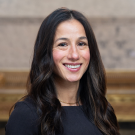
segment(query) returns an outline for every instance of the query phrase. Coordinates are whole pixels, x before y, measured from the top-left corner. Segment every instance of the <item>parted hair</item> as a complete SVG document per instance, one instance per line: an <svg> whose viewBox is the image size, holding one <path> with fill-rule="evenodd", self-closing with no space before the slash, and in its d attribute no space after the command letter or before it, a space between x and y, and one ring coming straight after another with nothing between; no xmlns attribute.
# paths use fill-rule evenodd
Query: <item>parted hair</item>
<svg viewBox="0 0 135 135"><path fill-rule="evenodd" d="M39 115L39 119L41 124L41 135L54 135L58 133L62 133L63 131L62 121L61 119L63 111L61 104L57 97L56 93L56 89L54 84L53 73L54 64L52 52L53 45L55 33L58 26L61 22L66 21L71 19L75 19L79 21L83 25L88 41L90 52L90 61L87 69L80 81L79 88L77 94L77 103L79 99L80 100L84 112L90 121L92 121L99 129L103 134L108 135L119 135L119 130L117 120L114 111L112 107L105 97L106 93L106 79L104 67L101 58L95 37L92 29L90 24L84 15L79 12L74 10L70 10L66 8L59 8L46 17L42 23L40 28L35 42L33 58L29 75L27 83L28 94L27 96L31 97L35 102L37 107L37 111Z"/></svg>

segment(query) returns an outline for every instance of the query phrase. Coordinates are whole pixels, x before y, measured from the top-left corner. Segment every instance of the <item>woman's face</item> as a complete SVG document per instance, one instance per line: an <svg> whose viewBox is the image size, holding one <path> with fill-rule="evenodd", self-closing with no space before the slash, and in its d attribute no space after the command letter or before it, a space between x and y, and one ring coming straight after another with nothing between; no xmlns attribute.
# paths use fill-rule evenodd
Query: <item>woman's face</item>
<svg viewBox="0 0 135 135"><path fill-rule="evenodd" d="M65 21L59 24L56 30L53 46L53 58L55 65L54 70L55 76L56 74L57 79L60 79L72 82L79 81L85 72L89 64L90 58L90 52L88 44L88 42L83 25L78 21L74 19L70 19L72 20Z"/></svg>

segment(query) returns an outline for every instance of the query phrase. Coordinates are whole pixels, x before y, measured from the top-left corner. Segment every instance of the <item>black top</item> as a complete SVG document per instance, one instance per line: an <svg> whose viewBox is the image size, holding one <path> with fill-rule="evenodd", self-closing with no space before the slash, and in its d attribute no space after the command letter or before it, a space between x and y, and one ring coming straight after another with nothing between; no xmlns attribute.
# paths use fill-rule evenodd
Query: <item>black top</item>
<svg viewBox="0 0 135 135"><path fill-rule="evenodd" d="M15 108L10 117L7 123L6 128L6 135L40 135L40 125L38 121L38 115L36 112L36 107L30 98L28 98L23 101L19 102L15 105ZM66 114L62 116L64 131L63 135L102 135L102 134L98 128L90 121L87 118L82 110L82 107L78 106L64 106L63 109L65 113L63 114Z"/></svg>

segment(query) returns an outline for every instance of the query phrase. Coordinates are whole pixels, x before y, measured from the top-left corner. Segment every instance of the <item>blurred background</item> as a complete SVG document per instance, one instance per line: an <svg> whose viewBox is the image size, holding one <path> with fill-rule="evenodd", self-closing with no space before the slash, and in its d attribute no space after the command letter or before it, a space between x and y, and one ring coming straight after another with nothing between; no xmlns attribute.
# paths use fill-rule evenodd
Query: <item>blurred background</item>
<svg viewBox="0 0 135 135"><path fill-rule="evenodd" d="M33 51L34 44L38 30L42 22L46 16L56 9L60 7L66 7L70 9L74 9L80 11L87 17L91 24L94 31L96 37L103 62L106 70L107 80L107 98L114 108L117 118L119 122L121 135L135 135L135 0L115 0L111 1L107 0L56 0L39 0L41 1L33 0L0 0L0 135L5 135L4 127L9 117L9 110L14 103L24 95L26 94L25 86L30 67Z"/></svg>

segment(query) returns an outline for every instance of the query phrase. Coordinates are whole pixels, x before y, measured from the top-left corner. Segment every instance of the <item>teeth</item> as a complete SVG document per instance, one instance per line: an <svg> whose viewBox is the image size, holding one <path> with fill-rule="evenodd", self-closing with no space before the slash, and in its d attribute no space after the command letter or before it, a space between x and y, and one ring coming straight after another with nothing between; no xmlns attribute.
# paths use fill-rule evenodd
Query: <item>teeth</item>
<svg viewBox="0 0 135 135"><path fill-rule="evenodd" d="M81 66L79 65L65 65L66 67L71 68L77 68Z"/></svg>

